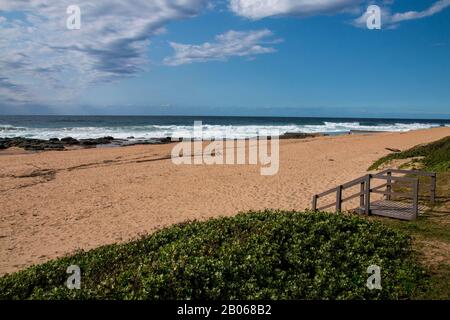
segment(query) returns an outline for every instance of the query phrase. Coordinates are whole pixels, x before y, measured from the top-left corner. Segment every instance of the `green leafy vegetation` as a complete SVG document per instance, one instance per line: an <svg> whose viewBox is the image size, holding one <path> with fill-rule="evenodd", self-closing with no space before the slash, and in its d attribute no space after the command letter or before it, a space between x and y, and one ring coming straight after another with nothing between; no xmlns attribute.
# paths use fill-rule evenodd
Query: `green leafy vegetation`
<svg viewBox="0 0 450 320"><path fill-rule="evenodd" d="M423 169L438 172L444 172L450 170L450 136L428 144L416 146L403 152L395 153L390 154L376 161L368 170L375 170L379 169L381 165L388 163L393 160L402 159L407 159L411 158L413 162L418 163ZM413 159L419 157L421 159Z"/></svg>
<svg viewBox="0 0 450 320"><path fill-rule="evenodd" d="M395 299L414 298L426 288L427 276L416 260L409 237L378 222L341 214L266 211L243 213L231 218L221 218L176 225L130 243L106 246L55 260L0 278L0 299ZM81 290L69 290L65 285L68 275L65 271L69 265L78 265L81 269ZM369 290L366 285L368 275L367 268L371 265L381 266L382 290Z"/></svg>

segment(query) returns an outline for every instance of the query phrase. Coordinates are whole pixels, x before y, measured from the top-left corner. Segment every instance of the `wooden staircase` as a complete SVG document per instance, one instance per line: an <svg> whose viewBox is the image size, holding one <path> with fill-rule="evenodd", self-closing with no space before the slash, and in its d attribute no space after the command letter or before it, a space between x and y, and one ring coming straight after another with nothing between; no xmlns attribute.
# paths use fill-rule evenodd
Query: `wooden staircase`
<svg viewBox="0 0 450 320"><path fill-rule="evenodd" d="M413 220L417 219L418 215L428 209L424 206L419 205L419 176L425 176L430 178L430 202L435 203L436 187L436 173L413 170L388 169L375 174L369 174L356 179L334 188L313 196L312 203L312 210L319 211L334 207L336 212L342 211L342 204L352 199L359 198L359 205L355 210L360 214L384 216L404 220ZM324 206L318 207L318 203L319 199L327 196L335 192L336 198L335 202L329 204ZM392 192L393 182L404 185L408 185L411 189L411 193ZM343 198L343 191L358 186L359 184L359 192ZM385 199L379 200L371 201L371 195L380 193ZM374 180L382 181L384 184L374 186ZM403 176L396 176L398 174Z"/></svg>

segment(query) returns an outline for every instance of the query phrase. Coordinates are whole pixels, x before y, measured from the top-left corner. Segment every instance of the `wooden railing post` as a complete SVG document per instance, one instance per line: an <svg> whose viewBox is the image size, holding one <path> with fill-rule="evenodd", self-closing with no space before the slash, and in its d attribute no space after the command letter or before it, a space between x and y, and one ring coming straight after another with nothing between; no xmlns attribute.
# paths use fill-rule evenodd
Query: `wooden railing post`
<svg viewBox="0 0 450 320"><path fill-rule="evenodd" d="M360 185L360 208L363 209L364 209L364 205L365 191L365 182L361 182Z"/></svg>
<svg viewBox="0 0 450 320"><path fill-rule="evenodd" d="M312 209L313 211L317 211L317 195L315 195L313 196L312 205Z"/></svg>
<svg viewBox="0 0 450 320"><path fill-rule="evenodd" d="M336 189L336 212L340 212L342 208L342 188L343 190L342 185L339 185Z"/></svg>
<svg viewBox="0 0 450 320"><path fill-rule="evenodd" d="M432 173L434 174L431 177L430 194L430 200L433 205L435 203L436 191L436 173Z"/></svg>
<svg viewBox="0 0 450 320"><path fill-rule="evenodd" d="M370 215L370 182L372 177L370 173L366 176L365 187L365 213L366 215Z"/></svg>
<svg viewBox="0 0 450 320"><path fill-rule="evenodd" d="M387 181L386 192L387 192L386 196L386 200L391 200L391 194L390 194L392 191L392 182L391 178L392 174L392 171L389 170L387 173L388 179L387 177Z"/></svg>
<svg viewBox="0 0 450 320"><path fill-rule="evenodd" d="M417 219L418 215L418 195L419 185L419 181L417 178L413 183L413 205L412 209L413 211L414 219Z"/></svg>

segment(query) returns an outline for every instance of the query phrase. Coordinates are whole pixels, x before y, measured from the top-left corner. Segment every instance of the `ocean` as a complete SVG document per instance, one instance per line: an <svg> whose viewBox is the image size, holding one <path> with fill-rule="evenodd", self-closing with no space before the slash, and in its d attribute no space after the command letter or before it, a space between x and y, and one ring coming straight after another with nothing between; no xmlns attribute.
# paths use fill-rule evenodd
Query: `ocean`
<svg viewBox="0 0 450 320"><path fill-rule="evenodd" d="M442 126L450 126L450 120L390 119L345 118L265 117L259 117L173 116L0 116L0 137L19 137L43 139L70 137L78 139L95 138L111 136L117 139L140 140L169 137L192 137L194 121L202 121L202 134L204 139L225 137L225 133L228 138L245 138L257 136L262 131L271 134L283 134L289 132L340 134L347 133L351 130L378 131L405 131Z"/></svg>

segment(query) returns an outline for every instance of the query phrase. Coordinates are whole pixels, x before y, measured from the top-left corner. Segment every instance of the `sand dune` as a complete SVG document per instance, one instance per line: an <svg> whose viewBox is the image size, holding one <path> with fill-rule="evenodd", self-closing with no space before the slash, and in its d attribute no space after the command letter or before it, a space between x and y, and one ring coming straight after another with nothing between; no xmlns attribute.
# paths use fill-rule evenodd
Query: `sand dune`
<svg viewBox="0 0 450 320"><path fill-rule="evenodd" d="M300 140L280 140L280 172L273 176L260 176L260 166L248 165L174 165L169 158L173 145L153 145L116 148L90 149L29 154L7 154L0 157L0 274L10 272L82 249L88 249L111 243L125 241L169 225L191 219L202 219L222 215L233 215L240 211L274 208L302 210L309 207L312 195L365 174L366 170L373 161L390 152L384 148L406 149L415 145L432 141L450 135L450 128L438 128L404 133L388 133L315 138Z"/></svg>

